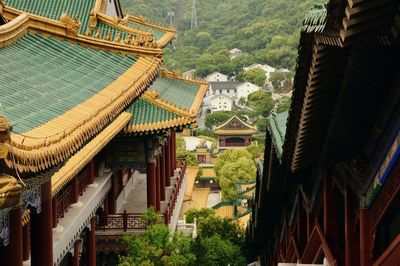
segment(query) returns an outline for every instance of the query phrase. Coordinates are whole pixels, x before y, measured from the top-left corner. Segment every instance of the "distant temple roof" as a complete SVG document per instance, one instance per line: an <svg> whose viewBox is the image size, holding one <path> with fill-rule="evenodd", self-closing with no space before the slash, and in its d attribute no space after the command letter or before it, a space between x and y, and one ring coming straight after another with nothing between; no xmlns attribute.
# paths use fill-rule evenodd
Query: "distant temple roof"
<svg viewBox="0 0 400 266"><path fill-rule="evenodd" d="M174 39L176 31L165 26L157 25L147 22L145 18L132 16L128 15L123 18L119 18L118 16L112 17L105 15L105 11L107 2L102 0L37 0L33 1L17 0L4 0L5 4L10 7L8 11L17 15L22 11L57 21L61 20L64 13L73 18L79 20L80 24L78 34L93 37L99 38L110 41L123 42L140 42L146 40L147 37L154 38L159 46L163 47L167 45ZM141 35L144 38L136 38Z"/></svg>
<svg viewBox="0 0 400 266"><path fill-rule="evenodd" d="M256 126L253 126L245 122L235 115L234 115L227 121L220 125L215 127L214 129L214 133L218 135L251 135L257 133L257 129Z"/></svg>
<svg viewBox="0 0 400 266"><path fill-rule="evenodd" d="M195 122L197 113L203 97L206 92L208 86L206 82L194 80L189 80L179 77L173 73L163 70L161 77L157 79L144 95L127 109L133 116L128 126L125 131L127 133L150 132L160 130L190 125Z"/></svg>

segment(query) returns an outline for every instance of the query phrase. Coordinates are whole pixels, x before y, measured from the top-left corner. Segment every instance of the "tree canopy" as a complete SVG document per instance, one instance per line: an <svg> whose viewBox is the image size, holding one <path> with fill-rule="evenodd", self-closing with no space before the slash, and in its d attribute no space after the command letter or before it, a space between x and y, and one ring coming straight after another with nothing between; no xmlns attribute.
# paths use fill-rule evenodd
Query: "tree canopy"
<svg viewBox="0 0 400 266"><path fill-rule="evenodd" d="M203 0L197 2L198 29L190 29L191 15L191 5L187 3L182 15L177 21L177 32L179 37L173 46L166 49L165 63L168 68L176 69L182 72L194 68L198 76L203 77L215 71L230 75L237 75L243 67L255 63L268 64L278 68L285 68L294 70L300 29L306 13L315 3L327 2L320 0L268 0L264 1L258 0L233 0L227 1ZM152 21L170 24L166 12L174 11L178 15L179 0L122 0L122 5L125 13L145 16ZM241 56L231 60L228 51L233 48L238 48L247 53L247 56Z"/></svg>
<svg viewBox="0 0 400 266"><path fill-rule="evenodd" d="M256 171L256 166L255 162L251 153L244 149L232 149L226 151L219 155L217 161L214 166L215 171L217 176L217 180L221 188L222 192L222 197L227 200L231 200L235 199L236 195L236 188L235 186L238 181L250 181L255 179Z"/></svg>
<svg viewBox="0 0 400 266"><path fill-rule="evenodd" d="M246 81L256 85L260 87L263 87L265 83L266 79L266 77L265 73L262 69L258 68L254 68L247 71L242 71L237 75L237 79L241 81Z"/></svg>

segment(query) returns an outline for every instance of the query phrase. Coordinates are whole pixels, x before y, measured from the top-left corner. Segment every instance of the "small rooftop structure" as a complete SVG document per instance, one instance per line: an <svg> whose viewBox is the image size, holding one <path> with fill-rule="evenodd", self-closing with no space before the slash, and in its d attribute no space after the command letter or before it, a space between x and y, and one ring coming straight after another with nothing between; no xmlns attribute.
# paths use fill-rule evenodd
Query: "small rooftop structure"
<svg viewBox="0 0 400 266"><path fill-rule="evenodd" d="M238 116L234 115L229 120L222 124L214 128L214 132L218 137L218 151L221 151L232 148L243 148L248 146L252 144L252 140L251 138L253 134L257 133L257 128L241 120Z"/></svg>

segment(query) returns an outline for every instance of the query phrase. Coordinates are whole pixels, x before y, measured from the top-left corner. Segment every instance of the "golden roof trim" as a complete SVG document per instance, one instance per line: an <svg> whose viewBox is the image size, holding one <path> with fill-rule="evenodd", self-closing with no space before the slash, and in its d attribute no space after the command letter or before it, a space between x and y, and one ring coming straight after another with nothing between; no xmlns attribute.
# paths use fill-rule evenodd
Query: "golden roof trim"
<svg viewBox="0 0 400 266"><path fill-rule="evenodd" d="M219 130L223 127L230 123L234 118L238 119L240 122L249 128L255 130L256 132L256 126L253 126L247 123L240 119L237 115L233 115L232 117L222 124L218 126L217 125L214 129L214 131Z"/></svg>
<svg viewBox="0 0 400 266"><path fill-rule="evenodd" d="M218 129L220 130L214 130L214 133L218 135L232 135L253 134L257 133L257 130L248 129L242 130L244 129L238 130L224 130Z"/></svg>
<svg viewBox="0 0 400 266"><path fill-rule="evenodd" d="M161 72L162 77L171 78L185 82L196 84L205 85L209 86L208 85L207 81L199 79L188 79L178 75L175 71L170 71L165 68L163 68L162 67Z"/></svg>
<svg viewBox="0 0 400 266"><path fill-rule="evenodd" d="M21 14L13 20L1 26L0 27L0 48L2 48L10 45L14 43L24 35L25 35L28 29L28 23L29 19L27 15L28 14Z"/></svg>
<svg viewBox="0 0 400 266"><path fill-rule="evenodd" d="M135 133L153 131L161 130L176 127L182 126L193 123L193 119L186 117L179 117L174 119L166 121L151 123L142 124L134 125L129 125L125 128L124 132L127 133Z"/></svg>
<svg viewBox="0 0 400 266"><path fill-rule="evenodd" d="M192 105L189 109L189 113L192 115L198 114L197 113L202 103L204 96L208 89L208 83L204 80L199 80L187 79L180 76L175 72L168 71L167 69L163 68L162 67L161 72L162 77L170 78L178 80L184 82L195 84L199 84L201 86L200 87L196 95Z"/></svg>
<svg viewBox="0 0 400 266"><path fill-rule="evenodd" d="M29 17L28 24L28 30L34 32L39 32L48 36L53 36L92 47L128 54L144 54L162 56L163 52L162 49L158 48L142 46L136 46L132 44L128 44L87 36L78 34L76 35L72 34L70 29L71 25L65 24L59 21L40 16L30 13L26 13L12 7L6 6L4 12L4 17L12 21L21 14L25 14Z"/></svg>
<svg viewBox="0 0 400 266"><path fill-rule="evenodd" d="M131 113L123 112L108 126L102 131L79 151L73 156L53 175L51 179L52 189L52 196L56 195L65 185L87 165L97 154L101 150L128 124L132 116Z"/></svg>
<svg viewBox="0 0 400 266"><path fill-rule="evenodd" d="M128 15L128 20L134 22L142 24L146 26L150 27L164 31L174 33L174 34L176 33L176 29L163 25L159 24L159 25L152 23L148 22L145 17L141 17L130 15Z"/></svg>
<svg viewBox="0 0 400 266"><path fill-rule="evenodd" d="M177 115L186 117L195 118L195 114L190 113L189 111L178 107L167 102L162 100L163 99L158 98L158 95L153 93L152 91L146 91L142 96L142 98L147 100L154 104L155 104L161 107L162 108L166 109L166 110L177 114Z"/></svg>
<svg viewBox="0 0 400 266"><path fill-rule="evenodd" d="M72 156L86 141L99 132L145 90L156 76L162 60L152 57L141 56L135 64L111 84L95 95L61 115L49 121L45 124L24 133L24 136L11 134L11 144L5 144L9 151L8 157L5 161L8 167L17 169L22 172L37 172L48 168L55 165ZM136 79L132 80L134 76Z"/></svg>
<svg viewBox="0 0 400 266"><path fill-rule="evenodd" d="M113 25L113 26L118 28L127 32L127 33L140 35L147 36L153 36L153 33L129 27L121 23L121 19L119 17L115 17L113 18L104 14L105 13L98 13L97 16L98 20L105 22L105 23Z"/></svg>

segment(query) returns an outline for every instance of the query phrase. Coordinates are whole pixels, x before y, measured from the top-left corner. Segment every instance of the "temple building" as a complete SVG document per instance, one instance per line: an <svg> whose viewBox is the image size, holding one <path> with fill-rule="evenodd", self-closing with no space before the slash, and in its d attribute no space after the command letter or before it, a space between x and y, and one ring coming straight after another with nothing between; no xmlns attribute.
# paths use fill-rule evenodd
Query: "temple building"
<svg viewBox="0 0 400 266"><path fill-rule="evenodd" d="M187 180L184 158L177 163L175 133L196 126L196 115L208 85L202 81L184 79L161 67L163 48L175 38L175 30L147 22L144 18L123 15L119 1L92 0L76 1L41 0L37 1L7 0L0 3L0 101L1 105L0 116L0 261L2 265L92 265L106 263L125 251L121 239L124 234L146 230L146 225L141 222L140 215L153 206L171 229L175 230Z"/></svg>
<svg viewBox="0 0 400 266"><path fill-rule="evenodd" d="M252 135L256 134L257 130L256 126L253 126L245 122L235 115L228 120L220 125L216 126L213 131L217 136L218 140L217 147L219 153L227 149L236 148L244 148L252 144Z"/></svg>
<svg viewBox="0 0 400 266"><path fill-rule="evenodd" d="M247 231L247 239L252 248L254 260L264 265L276 265L287 263L291 265L320 264L354 266L399 265L400 251L400 63L400 27L398 23L400 0L380 1L363 1L331 0L325 5L317 5L307 14L301 34L292 100L289 112L273 114L268 118L263 176L258 176L253 209Z"/></svg>

